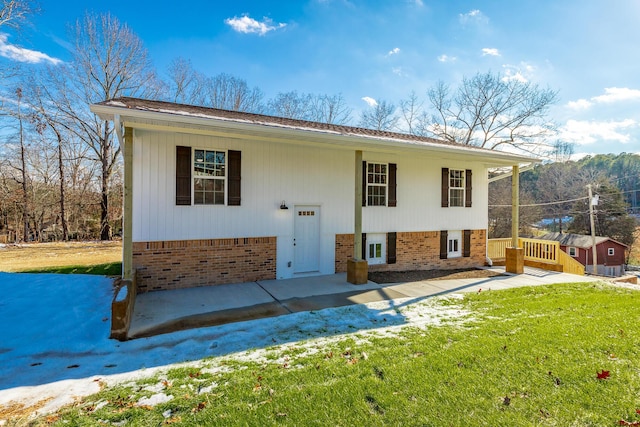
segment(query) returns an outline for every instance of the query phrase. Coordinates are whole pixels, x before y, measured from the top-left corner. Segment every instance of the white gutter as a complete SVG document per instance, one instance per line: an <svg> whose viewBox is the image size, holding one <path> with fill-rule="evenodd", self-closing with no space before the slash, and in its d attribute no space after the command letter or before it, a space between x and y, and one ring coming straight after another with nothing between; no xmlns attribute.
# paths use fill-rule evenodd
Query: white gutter
<svg viewBox="0 0 640 427"><path fill-rule="evenodd" d="M124 138L122 125L120 119L120 115L118 114L114 114L113 117L115 131L119 145L120 147L124 147Z"/></svg>

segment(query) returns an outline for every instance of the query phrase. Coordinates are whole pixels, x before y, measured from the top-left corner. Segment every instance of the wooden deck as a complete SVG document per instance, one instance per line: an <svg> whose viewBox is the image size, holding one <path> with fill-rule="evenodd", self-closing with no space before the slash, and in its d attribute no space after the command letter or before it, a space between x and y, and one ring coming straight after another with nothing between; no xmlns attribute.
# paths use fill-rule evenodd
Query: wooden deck
<svg viewBox="0 0 640 427"><path fill-rule="evenodd" d="M560 248L559 242L535 239L519 238L517 246L524 249L525 265L553 271L560 271L566 273L581 275L585 275L585 269L583 265L571 257ZM490 259L498 263L504 260L507 247L511 247L512 238L503 238L501 239L488 239L487 253Z"/></svg>

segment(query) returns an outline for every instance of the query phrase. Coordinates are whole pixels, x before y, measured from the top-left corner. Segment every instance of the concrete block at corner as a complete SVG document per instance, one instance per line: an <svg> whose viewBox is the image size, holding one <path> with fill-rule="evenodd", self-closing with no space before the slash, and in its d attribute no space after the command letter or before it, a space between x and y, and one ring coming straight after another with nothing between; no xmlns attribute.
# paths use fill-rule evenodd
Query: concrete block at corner
<svg viewBox="0 0 640 427"><path fill-rule="evenodd" d="M349 259L347 263L347 281L352 284L366 284L368 281L368 262L365 260L359 260Z"/></svg>
<svg viewBox="0 0 640 427"><path fill-rule="evenodd" d="M506 261L505 268L506 272L516 274L524 274L524 249L520 248L506 248Z"/></svg>

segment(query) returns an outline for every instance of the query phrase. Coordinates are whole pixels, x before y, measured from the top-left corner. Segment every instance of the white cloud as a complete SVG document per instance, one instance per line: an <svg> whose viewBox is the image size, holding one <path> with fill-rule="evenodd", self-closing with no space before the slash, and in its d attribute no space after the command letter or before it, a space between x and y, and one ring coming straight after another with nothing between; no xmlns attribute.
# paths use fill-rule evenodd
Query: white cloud
<svg viewBox="0 0 640 427"><path fill-rule="evenodd" d="M631 138L629 133L624 133L624 130L630 130L630 128L638 127L638 122L631 119L627 119L620 121L608 121L606 122L570 120L560 129L561 139L573 142L580 145L591 144L600 141L613 141L623 143L628 143Z"/></svg>
<svg viewBox="0 0 640 427"><path fill-rule="evenodd" d="M517 81L521 83L527 83L528 79L519 71L516 71L508 69L505 72L505 74L502 79L504 81Z"/></svg>
<svg viewBox="0 0 640 427"><path fill-rule="evenodd" d="M612 88L604 88L604 94L590 98L589 100L583 98L576 101L570 101L565 105L569 108L575 110L585 110L591 107L595 104L609 104L617 102L640 100L640 90L627 88L610 87Z"/></svg>
<svg viewBox="0 0 640 427"><path fill-rule="evenodd" d="M613 87L609 88L605 88L605 94L591 98L594 102L610 103L619 101L634 100L640 100L640 90L634 89L624 88Z"/></svg>
<svg viewBox="0 0 640 427"><path fill-rule="evenodd" d="M0 56L20 62L33 63L37 63L48 62L54 65L62 63L62 60L51 57L44 53L24 48L8 43L8 35L0 33Z"/></svg>
<svg viewBox="0 0 640 427"><path fill-rule="evenodd" d="M472 10L465 14L459 14L459 22L464 26L468 24L487 24L489 20L480 10L476 9Z"/></svg>
<svg viewBox="0 0 640 427"><path fill-rule="evenodd" d="M592 102L589 101L585 99L579 99L576 101L570 101L567 103L567 107L574 110L585 110L592 106Z"/></svg>
<svg viewBox="0 0 640 427"><path fill-rule="evenodd" d="M401 53L400 52L400 48L396 47L389 51L387 55L388 56L390 56Z"/></svg>
<svg viewBox="0 0 640 427"><path fill-rule="evenodd" d="M393 69L392 67L392 72L397 75L399 76L403 76L404 74L403 69L400 67L394 67Z"/></svg>
<svg viewBox="0 0 640 427"><path fill-rule="evenodd" d="M377 101L374 99L370 97L364 96L366 97L360 98L364 101L371 107L374 107L378 105Z"/></svg>
<svg viewBox="0 0 640 427"><path fill-rule="evenodd" d="M271 31L285 27L286 23L280 23L274 24L272 20L265 17L261 22L249 17L247 14L239 18L237 17L225 19L225 23L228 25L234 30L241 33L250 34L258 34L262 36Z"/></svg>
<svg viewBox="0 0 640 427"><path fill-rule="evenodd" d="M421 7L425 6L424 5L423 1L421 0L415 0L414 2L416 6Z"/></svg>
<svg viewBox="0 0 640 427"><path fill-rule="evenodd" d="M449 56L445 54L438 56L438 61L441 62L455 62L457 59L457 57L453 56Z"/></svg>
<svg viewBox="0 0 640 427"><path fill-rule="evenodd" d="M501 55L498 49L496 48L483 48L482 51L482 56L501 56Z"/></svg>
<svg viewBox="0 0 640 427"><path fill-rule="evenodd" d="M504 70L504 74L503 81L518 81L522 83L527 83L530 79L535 70L533 66L525 62L522 62L518 65L513 65L505 64L502 66Z"/></svg>

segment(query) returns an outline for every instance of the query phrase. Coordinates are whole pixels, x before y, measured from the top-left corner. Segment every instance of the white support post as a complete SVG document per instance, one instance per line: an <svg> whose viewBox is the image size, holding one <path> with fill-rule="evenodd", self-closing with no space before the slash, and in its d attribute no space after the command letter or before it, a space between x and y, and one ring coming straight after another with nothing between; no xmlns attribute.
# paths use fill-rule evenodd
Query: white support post
<svg viewBox="0 0 640 427"><path fill-rule="evenodd" d="M518 248L519 232L519 169L519 165L514 165L512 169L512 248Z"/></svg>
<svg viewBox="0 0 640 427"><path fill-rule="evenodd" d="M354 206L354 245L353 260L361 260L362 254L362 199L363 195L362 174L364 173L362 159L363 155L362 151L358 150L355 153L355 183Z"/></svg>

